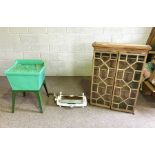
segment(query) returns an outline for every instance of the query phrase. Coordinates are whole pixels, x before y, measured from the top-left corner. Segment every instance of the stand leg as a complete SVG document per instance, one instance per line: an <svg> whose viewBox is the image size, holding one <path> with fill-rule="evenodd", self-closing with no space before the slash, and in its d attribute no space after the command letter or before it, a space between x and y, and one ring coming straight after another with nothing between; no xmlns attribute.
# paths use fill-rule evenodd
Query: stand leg
<svg viewBox="0 0 155 155"><path fill-rule="evenodd" d="M23 92L23 97L27 96L26 95L26 92Z"/></svg>
<svg viewBox="0 0 155 155"><path fill-rule="evenodd" d="M14 113L15 105L16 93L15 91L12 91L12 113Z"/></svg>
<svg viewBox="0 0 155 155"><path fill-rule="evenodd" d="M49 98L49 94L47 88L45 80L43 84L47 95Z"/></svg>
<svg viewBox="0 0 155 155"><path fill-rule="evenodd" d="M41 101L41 97L39 91L35 92L36 97L37 97L39 109L41 114L42 113L43 113L42 105Z"/></svg>

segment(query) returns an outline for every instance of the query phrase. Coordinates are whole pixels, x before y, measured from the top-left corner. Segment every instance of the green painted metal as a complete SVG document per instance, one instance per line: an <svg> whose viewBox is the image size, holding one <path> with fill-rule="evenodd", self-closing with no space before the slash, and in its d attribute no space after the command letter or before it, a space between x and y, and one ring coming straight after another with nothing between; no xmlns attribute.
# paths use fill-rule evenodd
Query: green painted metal
<svg viewBox="0 0 155 155"><path fill-rule="evenodd" d="M38 102L38 105L40 113L43 113L42 102L41 96L39 91L28 91L26 92L31 92L35 94L37 98ZM12 113L14 113L15 109L15 101L17 93L22 93L20 92L25 93L25 90L24 92L20 90L17 91L13 90L12 91Z"/></svg>
<svg viewBox="0 0 155 155"><path fill-rule="evenodd" d="M49 95L48 90L46 85L46 81L45 80L43 84L47 95L49 98Z"/></svg>
<svg viewBox="0 0 155 155"><path fill-rule="evenodd" d="M16 92L12 91L12 113L14 113L15 107L15 102L16 96Z"/></svg>
<svg viewBox="0 0 155 155"><path fill-rule="evenodd" d="M35 93L36 96L38 101L38 105L40 113L43 113L42 102L41 96L40 93L40 89L39 91L33 90L12 90L12 113L14 113L15 109L15 104L16 94L19 93L23 93L23 97L27 96L26 95L26 92L30 92ZM47 88L45 80L43 83L47 96L49 97L48 89Z"/></svg>
<svg viewBox="0 0 155 155"><path fill-rule="evenodd" d="M39 91L36 91L35 94L38 100L38 104L40 111L40 113L43 113L42 105L41 98Z"/></svg>
<svg viewBox="0 0 155 155"><path fill-rule="evenodd" d="M6 75L10 84L12 88L12 90L26 90L39 91L45 79L45 69L44 62L41 60L17 60L14 65L7 70L5 71L5 75Z"/></svg>
<svg viewBox="0 0 155 155"><path fill-rule="evenodd" d="M42 103L40 93L41 86L44 85L44 87L48 97L49 97L49 94L46 86L45 77L45 66L43 61L41 60L16 60L15 64L7 70L5 71L5 75L6 75L10 84L12 88L12 111L14 114L15 108L15 104L16 94L20 92L22 92L25 98L26 92L31 92L35 93L36 97L37 97L39 110L42 114L43 112Z"/></svg>

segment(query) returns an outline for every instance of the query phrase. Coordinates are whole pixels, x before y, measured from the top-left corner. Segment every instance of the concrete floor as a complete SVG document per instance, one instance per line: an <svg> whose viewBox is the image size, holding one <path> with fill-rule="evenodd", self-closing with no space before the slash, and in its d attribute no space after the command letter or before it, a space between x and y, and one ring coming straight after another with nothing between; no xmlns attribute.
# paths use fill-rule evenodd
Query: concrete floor
<svg viewBox="0 0 155 155"><path fill-rule="evenodd" d="M149 96L144 96L140 94L138 98L137 109L136 107L135 115L127 113L119 112L106 109L89 105L85 108L65 108L56 106L53 100L53 98L51 95L48 99L44 90L42 87L42 93L44 113L42 114L39 113L35 96L31 93L27 93L25 98L21 95L23 94L19 94L16 100L16 109L14 114L11 113L11 90L7 80L5 77L0 77L0 127L8 127L13 128L11 127L20 128L18 127L27 128L45 128L49 127L53 128L57 127L58 128L63 128L67 127L72 128L76 127L79 128L81 127L86 128L94 128L103 127L107 128L114 127L124 127L128 128L137 127L155 127L155 99ZM90 88L90 84L91 78L89 77L47 77L46 79L48 88L50 92L54 92L57 93L61 91L67 94L75 94L80 95L83 91L89 97Z"/></svg>

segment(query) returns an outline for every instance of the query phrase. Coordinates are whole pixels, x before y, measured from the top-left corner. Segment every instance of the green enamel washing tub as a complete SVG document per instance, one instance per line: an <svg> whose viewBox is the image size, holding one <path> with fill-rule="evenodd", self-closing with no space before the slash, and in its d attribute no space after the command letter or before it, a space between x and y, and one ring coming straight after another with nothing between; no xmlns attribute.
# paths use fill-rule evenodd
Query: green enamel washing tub
<svg viewBox="0 0 155 155"><path fill-rule="evenodd" d="M41 60L16 60L15 64L7 70L5 71L5 75L6 75L9 82L12 88L12 90L19 90L36 91L40 90L41 87L45 79L45 69L44 62Z"/></svg>

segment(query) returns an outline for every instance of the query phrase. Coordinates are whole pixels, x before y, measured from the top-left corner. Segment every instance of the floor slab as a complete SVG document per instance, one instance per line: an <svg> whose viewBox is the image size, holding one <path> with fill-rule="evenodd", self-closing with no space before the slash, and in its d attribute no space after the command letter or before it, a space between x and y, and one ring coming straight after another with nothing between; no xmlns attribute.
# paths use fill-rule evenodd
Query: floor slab
<svg viewBox="0 0 155 155"><path fill-rule="evenodd" d="M70 108L58 107L54 101L53 95L48 98L47 99L45 91L42 87L42 93L44 113L40 114L37 106L37 102L34 94L30 93L26 93L26 97L23 97L22 94L18 94L16 102L15 114L11 114L11 89L6 78L4 77L0 77L0 127L11 128L56 128L108 128L112 127L117 128L123 127L121 128L146 127L155 127L155 99L150 96L144 96L141 94L139 94L135 114L131 114L122 112L115 111L94 106L90 105L84 108ZM69 94L80 95L83 91L87 96L88 99L90 95L90 87L91 77L46 77L47 85L50 92L57 94L61 91L65 94Z"/></svg>

